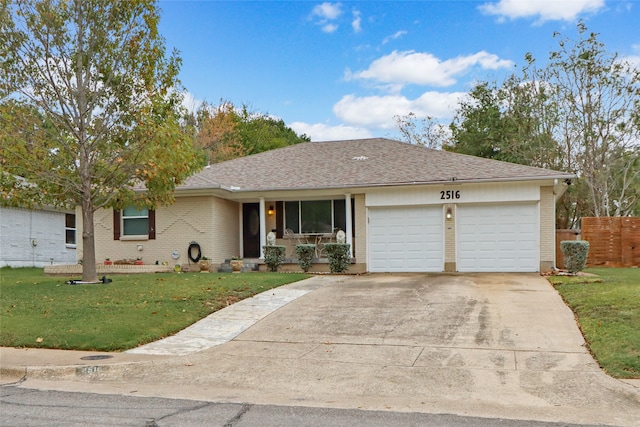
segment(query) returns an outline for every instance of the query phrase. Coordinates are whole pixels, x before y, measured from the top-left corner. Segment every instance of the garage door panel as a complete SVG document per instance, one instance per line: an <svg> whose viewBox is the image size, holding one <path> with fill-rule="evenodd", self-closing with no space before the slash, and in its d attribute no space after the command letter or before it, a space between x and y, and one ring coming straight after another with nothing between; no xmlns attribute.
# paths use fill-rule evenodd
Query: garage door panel
<svg viewBox="0 0 640 427"><path fill-rule="evenodd" d="M539 229L537 208L535 204L498 204L493 205L459 205L457 209L457 225L456 229L458 254L457 265L459 271L538 271L539 267L538 256L539 249L538 240Z"/></svg>
<svg viewBox="0 0 640 427"><path fill-rule="evenodd" d="M410 207L378 207L369 209L369 270L373 272L436 271L443 271L443 220L441 207L412 206Z"/></svg>

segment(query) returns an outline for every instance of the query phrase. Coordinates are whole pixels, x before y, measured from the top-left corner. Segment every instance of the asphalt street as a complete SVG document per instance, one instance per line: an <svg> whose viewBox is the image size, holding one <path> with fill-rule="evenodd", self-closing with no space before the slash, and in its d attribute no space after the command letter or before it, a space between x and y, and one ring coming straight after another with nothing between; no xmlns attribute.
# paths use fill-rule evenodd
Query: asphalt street
<svg viewBox="0 0 640 427"><path fill-rule="evenodd" d="M187 400L62 392L58 391L43 391L4 385L0 390L0 425L5 426L49 427L53 425L76 426L123 426L164 427L174 426L189 427L193 426L228 427L267 427L272 426L287 427L324 426L380 427L397 426L472 426L531 427L580 426L575 424L538 422L534 421L470 417L442 414L407 413L388 411L367 411L355 409L338 409L208 402Z"/></svg>

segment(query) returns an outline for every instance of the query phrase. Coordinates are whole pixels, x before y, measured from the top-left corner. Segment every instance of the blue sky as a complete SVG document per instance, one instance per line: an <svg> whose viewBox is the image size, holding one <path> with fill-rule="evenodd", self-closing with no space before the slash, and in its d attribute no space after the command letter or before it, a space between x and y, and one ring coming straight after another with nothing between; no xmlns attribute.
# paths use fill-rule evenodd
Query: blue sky
<svg viewBox="0 0 640 427"><path fill-rule="evenodd" d="M540 0L335 2L293 1L213 1L161 0L162 17L160 27L168 49L178 49L183 60L180 78L187 91L188 105L193 108L205 100L214 105L225 99L239 106L246 104L251 110L282 118L288 126L317 140L398 136L393 116L414 112L419 116L431 116L447 124L451 119L458 99L478 80L499 81L522 66L525 53L531 52L541 65L545 63L549 53L557 48L554 31L575 40L577 20L583 19L590 31L597 32L609 51L616 52L640 65L640 2L623 0Z"/></svg>

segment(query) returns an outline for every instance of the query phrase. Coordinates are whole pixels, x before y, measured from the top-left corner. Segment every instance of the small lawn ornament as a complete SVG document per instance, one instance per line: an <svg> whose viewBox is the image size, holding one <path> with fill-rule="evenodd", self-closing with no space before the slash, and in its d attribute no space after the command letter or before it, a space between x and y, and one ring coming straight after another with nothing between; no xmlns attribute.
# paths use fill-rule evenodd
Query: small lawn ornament
<svg viewBox="0 0 640 427"><path fill-rule="evenodd" d="M267 240L266 244L269 246L272 246L276 244L276 234L272 231L267 234Z"/></svg>

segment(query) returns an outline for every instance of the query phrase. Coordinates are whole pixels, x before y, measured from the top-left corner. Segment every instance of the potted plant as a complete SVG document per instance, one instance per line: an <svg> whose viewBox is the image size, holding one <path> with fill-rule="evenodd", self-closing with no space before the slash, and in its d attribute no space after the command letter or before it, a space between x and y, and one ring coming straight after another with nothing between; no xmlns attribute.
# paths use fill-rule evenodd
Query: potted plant
<svg viewBox="0 0 640 427"><path fill-rule="evenodd" d="M203 272L209 272L210 268L210 261L208 257L204 256L203 256L199 262L200 271Z"/></svg>
<svg viewBox="0 0 640 427"><path fill-rule="evenodd" d="M144 264L142 258L143 257L139 257L135 260L134 265L142 265Z"/></svg>
<svg viewBox="0 0 640 427"><path fill-rule="evenodd" d="M104 265L113 265L113 261L109 260L111 259L107 257L104 261Z"/></svg>
<svg viewBox="0 0 640 427"><path fill-rule="evenodd" d="M243 265L243 261L241 257L237 256L233 256L231 259L230 264L231 267L233 272L236 273L241 272Z"/></svg>

